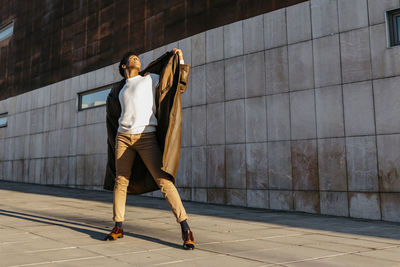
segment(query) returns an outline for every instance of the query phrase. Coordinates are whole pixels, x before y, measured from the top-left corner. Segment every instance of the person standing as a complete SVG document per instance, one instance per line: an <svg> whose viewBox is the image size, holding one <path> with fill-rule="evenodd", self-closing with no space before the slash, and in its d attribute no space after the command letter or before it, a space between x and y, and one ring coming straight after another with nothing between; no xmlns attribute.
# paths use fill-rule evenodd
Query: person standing
<svg viewBox="0 0 400 267"><path fill-rule="evenodd" d="M118 130L115 142L115 158L116 178L113 193L113 219L115 225L111 232L103 239L108 240L115 240L124 236L123 227L122 225L124 220L127 191L133 163L138 153L140 157L167 201L181 228L184 249L195 249L195 244L193 234L187 222L188 218L179 194L173 182L168 174L162 170L162 153L157 138L156 132L157 128L156 107L156 89L160 79L160 75L153 73L147 73L143 76L139 74L141 66L141 60L132 52L128 52L122 58L119 65L119 71L125 78L125 84L120 91L118 96L121 107L121 114L118 120ZM174 47L173 52L179 56L180 65L184 63L182 51Z"/></svg>

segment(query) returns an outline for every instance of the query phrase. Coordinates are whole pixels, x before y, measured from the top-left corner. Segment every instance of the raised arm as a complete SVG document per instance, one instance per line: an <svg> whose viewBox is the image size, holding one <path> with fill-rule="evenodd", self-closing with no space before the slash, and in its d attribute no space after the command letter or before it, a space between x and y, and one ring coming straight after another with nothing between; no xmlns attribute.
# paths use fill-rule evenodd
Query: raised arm
<svg viewBox="0 0 400 267"><path fill-rule="evenodd" d="M174 47L172 51L174 52L174 53L179 55L180 64L184 64L183 54L181 50L182 49L175 48Z"/></svg>
<svg viewBox="0 0 400 267"><path fill-rule="evenodd" d="M182 51L179 49L175 48L174 47L173 52L179 55L180 65L181 63L180 70L180 81L179 90L181 93L185 92L186 88L187 88L187 84L190 71L190 65L184 63Z"/></svg>

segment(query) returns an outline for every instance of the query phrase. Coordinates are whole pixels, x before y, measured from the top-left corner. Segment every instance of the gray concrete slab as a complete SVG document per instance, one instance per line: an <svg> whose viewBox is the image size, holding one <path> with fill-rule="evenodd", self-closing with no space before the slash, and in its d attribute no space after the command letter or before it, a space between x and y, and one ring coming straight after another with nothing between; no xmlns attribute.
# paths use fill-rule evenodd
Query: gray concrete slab
<svg viewBox="0 0 400 267"><path fill-rule="evenodd" d="M112 193L108 192L44 186L0 181L0 266L163 266L369 266L400 266L400 224L335 217L226 206L189 202L184 203L189 215L189 222L194 233L197 245L194 251L181 250L180 228L164 200L142 196L128 196L126 222L124 223L125 237L114 242L102 241L102 237L112 229Z"/></svg>

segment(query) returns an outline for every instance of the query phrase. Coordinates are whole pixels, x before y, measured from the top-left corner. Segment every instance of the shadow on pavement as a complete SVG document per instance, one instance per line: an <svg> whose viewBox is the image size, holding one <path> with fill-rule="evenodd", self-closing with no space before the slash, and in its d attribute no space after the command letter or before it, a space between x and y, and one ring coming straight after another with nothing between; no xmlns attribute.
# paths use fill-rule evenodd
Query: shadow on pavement
<svg viewBox="0 0 400 267"><path fill-rule="evenodd" d="M400 239L400 223L394 223L379 221L356 219L352 218L310 214L298 212L275 211L271 210L229 206L183 201L188 213L206 216L211 216L229 219L256 222L261 222L285 226L336 232L340 233L396 239ZM66 198L103 202L112 204L112 199L113 195L111 191L99 191L61 187L0 181L0 189L27 193L32 194L48 195ZM159 199L150 197L129 195L127 199L127 205L132 206L153 209L170 210L167 202ZM176 246L174 244L150 237L143 236L139 234L132 234L132 236L172 246ZM85 230L72 225L80 231L87 231L93 238L97 238L98 234L93 231ZM105 228L98 228L98 230L108 230ZM82 223L82 226L89 227L88 225ZM105 224L100 221L96 224ZM64 222L71 224L67 221Z"/></svg>
<svg viewBox="0 0 400 267"><path fill-rule="evenodd" d="M26 220L34 222L56 226L62 227L66 228L89 235L93 239L105 242L113 242L111 241L105 241L103 240L105 236L110 230L109 228L104 228L86 224L72 221L45 217L26 213L11 211L0 209L0 215L5 216ZM133 237L171 247L176 248L181 248L181 246L167 241L152 237L136 233L129 232L125 232L124 235Z"/></svg>

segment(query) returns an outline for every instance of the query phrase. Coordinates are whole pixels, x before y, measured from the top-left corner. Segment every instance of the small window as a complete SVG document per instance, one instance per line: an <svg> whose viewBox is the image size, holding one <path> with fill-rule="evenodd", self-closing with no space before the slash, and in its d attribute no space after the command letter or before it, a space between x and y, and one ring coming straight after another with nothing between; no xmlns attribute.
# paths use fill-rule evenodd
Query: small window
<svg viewBox="0 0 400 267"><path fill-rule="evenodd" d="M104 87L84 92L80 93L79 94L79 105L78 109L80 110L84 110L90 108L101 106L106 104L106 100L108 95L111 90L111 86L106 86L108 87Z"/></svg>
<svg viewBox="0 0 400 267"><path fill-rule="evenodd" d="M7 123L8 113L2 113L4 114L0 114L0 127L6 127L7 125Z"/></svg>
<svg viewBox="0 0 400 267"><path fill-rule="evenodd" d="M13 31L14 23L12 22L4 26L0 27L0 41L1 41L7 38L13 34Z"/></svg>
<svg viewBox="0 0 400 267"><path fill-rule="evenodd" d="M395 46L400 45L400 9L394 9L396 10L387 11L386 16L386 20L388 32L389 42L389 46Z"/></svg>

